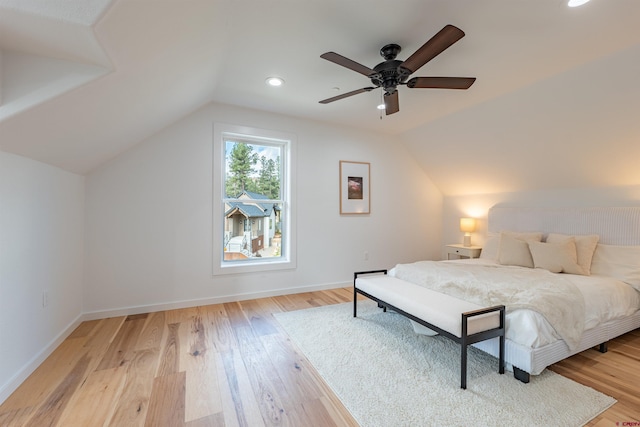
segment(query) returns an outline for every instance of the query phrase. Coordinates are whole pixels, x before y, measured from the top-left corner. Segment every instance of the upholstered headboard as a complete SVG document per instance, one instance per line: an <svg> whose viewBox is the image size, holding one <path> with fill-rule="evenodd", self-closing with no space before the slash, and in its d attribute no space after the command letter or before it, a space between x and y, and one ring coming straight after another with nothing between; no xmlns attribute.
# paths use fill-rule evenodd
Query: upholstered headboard
<svg viewBox="0 0 640 427"><path fill-rule="evenodd" d="M489 210L488 219L488 233L498 233L503 230L518 231L539 231L545 233L560 233L574 235L581 235L596 234L600 236L599 243L613 245L640 245L640 207L600 207L566 208L505 207L495 206Z"/></svg>

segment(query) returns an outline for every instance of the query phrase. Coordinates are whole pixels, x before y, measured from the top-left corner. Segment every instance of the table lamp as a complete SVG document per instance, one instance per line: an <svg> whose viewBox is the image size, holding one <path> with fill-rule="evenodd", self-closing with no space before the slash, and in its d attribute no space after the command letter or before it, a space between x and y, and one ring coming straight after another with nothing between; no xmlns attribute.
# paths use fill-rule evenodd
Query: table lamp
<svg viewBox="0 0 640 427"><path fill-rule="evenodd" d="M471 232L475 231L476 221L474 218L460 218L460 231L465 232L464 237L463 246L467 247L471 246Z"/></svg>

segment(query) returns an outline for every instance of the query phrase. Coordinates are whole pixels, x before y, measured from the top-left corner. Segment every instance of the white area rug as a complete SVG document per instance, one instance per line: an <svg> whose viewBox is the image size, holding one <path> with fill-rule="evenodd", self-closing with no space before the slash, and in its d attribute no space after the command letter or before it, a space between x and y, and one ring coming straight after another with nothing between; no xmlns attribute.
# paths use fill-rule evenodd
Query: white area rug
<svg viewBox="0 0 640 427"><path fill-rule="evenodd" d="M447 338L416 335L407 319L393 312L383 313L372 301L360 301L358 305L358 318L352 318L352 303L342 304L276 314L277 319L362 427L383 426L469 426L525 425L530 426L582 426L615 403L615 399L547 370L541 375L532 377L528 385L514 379L510 371L501 376L497 371L498 360L474 348L469 348L467 390L460 389L460 348Z"/></svg>

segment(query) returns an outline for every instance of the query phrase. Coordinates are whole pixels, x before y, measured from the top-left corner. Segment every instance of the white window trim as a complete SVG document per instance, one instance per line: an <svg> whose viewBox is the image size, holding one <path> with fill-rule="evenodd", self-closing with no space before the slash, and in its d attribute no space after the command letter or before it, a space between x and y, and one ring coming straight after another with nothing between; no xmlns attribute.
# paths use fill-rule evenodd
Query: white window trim
<svg viewBox="0 0 640 427"><path fill-rule="evenodd" d="M289 133L223 123L214 123L213 128L214 139L213 144L213 256L213 276L278 270L295 269L297 265L296 246L296 192L292 185L296 182L296 136ZM285 228L282 233L284 250L282 256L276 259L258 259L249 261L235 262L223 261L224 216L222 202L224 192L225 152L224 135L233 134L259 143L261 139L266 142L272 141L285 141L288 146L287 152L283 153L283 170L282 191L286 222Z"/></svg>

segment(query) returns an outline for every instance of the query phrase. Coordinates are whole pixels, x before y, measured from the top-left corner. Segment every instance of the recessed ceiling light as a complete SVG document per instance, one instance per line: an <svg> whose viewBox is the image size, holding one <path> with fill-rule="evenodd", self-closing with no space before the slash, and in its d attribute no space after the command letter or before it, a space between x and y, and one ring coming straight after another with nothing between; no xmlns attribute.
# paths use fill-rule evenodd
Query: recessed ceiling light
<svg viewBox="0 0 640 427"><path fill-rule="evenodd" d="M384 103L380 103L382 104L377 105L377 109L380 110L384 110L386 107Z"/></svg>
<svg viewBox="0 0 640 427"><path fill-rule="evenodd" d="M568 2L568 6L571 7L577 7L582 5L588 2L590 0L569 0Z"/></svg>
<svg viewBox="0 0 640 427"><path fill-rule="evenodd" d="M280 86L284 84L284 80L282 78L276 77L270 77L266 79L266 83L271 86L276 86L274 87Z"/></svg>

